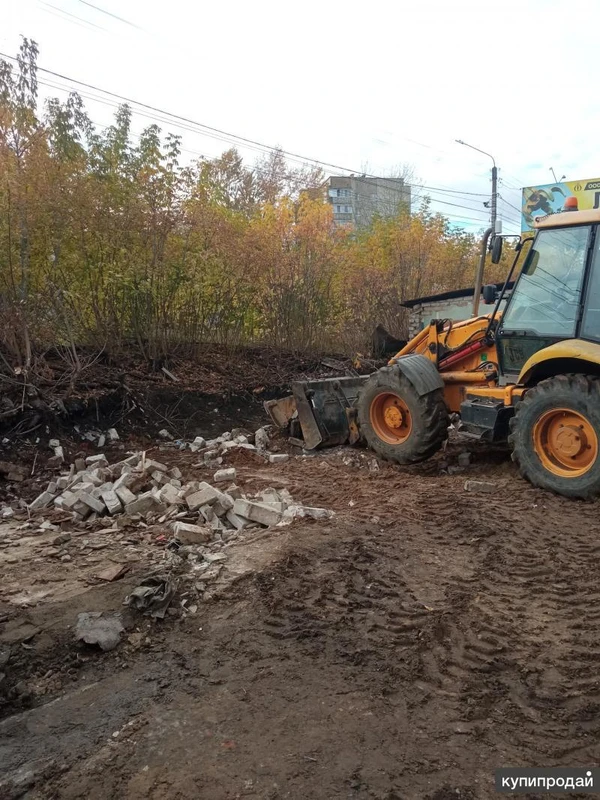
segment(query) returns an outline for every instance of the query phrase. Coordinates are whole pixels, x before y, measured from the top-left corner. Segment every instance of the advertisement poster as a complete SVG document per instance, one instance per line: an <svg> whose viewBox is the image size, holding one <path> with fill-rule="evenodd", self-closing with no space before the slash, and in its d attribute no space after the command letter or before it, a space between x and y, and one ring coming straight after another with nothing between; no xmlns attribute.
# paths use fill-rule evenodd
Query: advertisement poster
<svg viewBox="0 0 600 800"><path fill-rule="evenodd" d="M573 196L577 197L579 210L600 209L600 178L554 183L531 187L525 187L522 191L522 214L521 229L522 233L531 232L533 220L537 217L560 212L563 208L565 199Z"/></svg>

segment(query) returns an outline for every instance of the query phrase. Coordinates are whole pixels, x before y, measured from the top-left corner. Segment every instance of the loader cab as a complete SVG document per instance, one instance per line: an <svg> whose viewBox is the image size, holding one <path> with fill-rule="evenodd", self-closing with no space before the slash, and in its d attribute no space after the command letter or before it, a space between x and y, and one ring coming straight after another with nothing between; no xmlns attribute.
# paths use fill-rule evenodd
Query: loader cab
<svg viewBox="0 0 600 800"><path fill-rule="evenodd" d="M515 383L528 359L536 353L555 343L571 339L583 339L600 343L600 231L600 211L565 212L537 221L538 229L499 324L496 339L501 384Z"/></svg>

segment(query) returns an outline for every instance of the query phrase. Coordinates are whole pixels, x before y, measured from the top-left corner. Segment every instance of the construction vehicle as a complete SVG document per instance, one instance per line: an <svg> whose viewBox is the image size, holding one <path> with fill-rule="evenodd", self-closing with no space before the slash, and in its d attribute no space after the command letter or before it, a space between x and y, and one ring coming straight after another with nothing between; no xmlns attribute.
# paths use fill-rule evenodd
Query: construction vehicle
<svg viewBox="0 0 600 800"><path fill-rule="evenodd" d="M334 378L293 384L291 397L265 404L273 420L293 434L306 449L363 440L379 457L402 464L420 463L440 449L447 438L450 414L460 414L460 430L485 442L508 441L521 474L534 485L572 498L591 498L600 494L600 209L578 211L576 197L567 198L563 211L534 220L534 236L521 240L503 288L482 285L485 243L474 298L473 318L458 322L434 319L389 361L388 365L367 376ZM499 263L503 239L492 237L492 262ZM480 295L493 311L479 314ZM507 291L517 273L510 296Z"/></svg>

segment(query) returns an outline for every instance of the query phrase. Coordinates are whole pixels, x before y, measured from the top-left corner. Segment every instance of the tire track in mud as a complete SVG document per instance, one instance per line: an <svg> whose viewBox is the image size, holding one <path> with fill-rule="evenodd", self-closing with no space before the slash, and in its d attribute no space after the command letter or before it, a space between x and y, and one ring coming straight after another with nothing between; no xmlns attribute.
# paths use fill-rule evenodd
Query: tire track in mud
<svg viewBox="0 0 600 800"><path fill-rule="evenodd" d="M339 519L350 525L352 519L374 520L371 533L333 545L317 564L308 558L299 571L278 573L270 611L264 621L268 636L301 642L315 655L332 654L339 663L362 668L357 678L385 694L405 693L409 707L423 713L428 707L443 723L431 734L437 741L472 734L498 753L499 763L585 764L598 760L600 724L600 580L600 525L595 504L572 503L540 492L517 479L508 480L507 494L478 496L449 491L447 480L424 482L421 477L390 474L373 476L351 492L349 480L342 470L336 478L339 498L353 497L357 507ZM327 505L327 489L321 485L319 501Z"/></svg>

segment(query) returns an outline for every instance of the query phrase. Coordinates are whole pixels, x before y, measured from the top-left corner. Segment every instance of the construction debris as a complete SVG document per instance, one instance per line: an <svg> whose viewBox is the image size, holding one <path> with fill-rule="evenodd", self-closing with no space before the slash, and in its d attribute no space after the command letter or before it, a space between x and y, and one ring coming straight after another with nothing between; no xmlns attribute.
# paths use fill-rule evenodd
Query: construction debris
<svg viewBox="0 0 600 800"><path fill-rule="evenodd" d="M124 604L142 611L146 615L156 618L163 619L172 600L176 589L176 583L163 575L150 575L124 599Z"/></svg>
<svg viewBox="0 0 600 800"><path fill-rule="evenodd" d="M83 641L88 644L98 644L103 651L109 651L115 648L120 642L121 634L125 631L118 615L102 616L102 612L85 612L78 614L76 626L75 637L77 641Z"/></svg>
<svg viewBox="0 0 600 800"><path fill-rule="evenodd" d="M48 486L28 507L28 515L45 514L53 507L71 515L73 522L92 526L101 517L124 518L126 522L163 525L170 529L175 540L181 545L195 545L230 539L243 529L254 526L268 527L288 523L299 516L325 520L332 514L326 509L312 509L296 504L287 490L266 489L254 496L248 496L233 482L238 475L235 467L216 470L213 479L216 484L229 484L228 489L224 491L204 481L190 481L183 483L181 470L149 458L145 452L136 452L111 465L103 453L77 459L68 472L51 481ZM205 445L248 447L248 436L241 434L235 437L229 432ZM289 459L288 454L271 454L273 464ZM3 510L1 514L7 518L12 513ZM48 519L43 525L51 525Z"/></svg>

